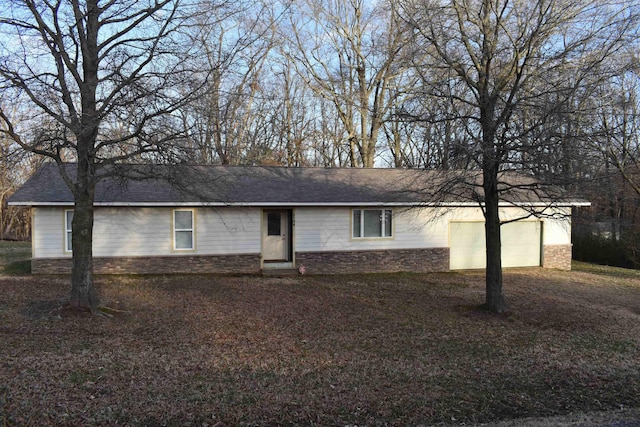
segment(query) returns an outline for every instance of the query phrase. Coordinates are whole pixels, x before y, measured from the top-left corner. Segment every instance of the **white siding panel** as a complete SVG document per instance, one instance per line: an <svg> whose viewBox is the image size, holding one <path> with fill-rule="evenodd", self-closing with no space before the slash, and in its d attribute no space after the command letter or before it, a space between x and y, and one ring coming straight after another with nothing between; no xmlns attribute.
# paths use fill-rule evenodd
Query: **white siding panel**
<svg viewBox="0 0 640 427"><path fill-rule="evenodd" d="M256 253L260 252L260 209L212 208L195 208L195 251L173 251L172 238L172 208L108 208L97 210L94 235L94 251L96 256L128 256L199 255Z"/></svg>
<svg viewBox="0 0 640 427"><path fill-rule="evenodd" d="M546 218L543 220L544 224L543 229L543 240L545 245L566 245L571 244L571 220L569 215L571 214L571 208L559 208L555 210L559 214L559 218Z"/></svg>
<svg viewBox="0 0 640 427"><path fill-rule="evenodd" d="M121 208L96 208L94 219L94 257L124 257L146 256L231 254L260 253L260 209L234 208L195 208L196 228L196 251L172 251L172 208L151 208L123 207ZM35 258L71 256L64 252L64 208L35 208L34 213L34 226L33 245Z"/></svg>
<svg viewBox="0 0 640 427"><path fill-rule="evenodd" d="M123 208L96 208L94 222L94 255L98 257L121 256L155 256L171 254L172 244L172 215L172 211L168 208Z"/></svg>
<svg viewBox="0 0 640 427"><path fill-rule="evenodd" d="M196 248L198 254L238 254L259 253L261 245L261 208L198 208L196 216Z"/></svg>
<svg viewBox="0 0 640 427"><path fill-rule="evenodd" d="M435 215L433 210L423 209L393 209L393 238L351 239L351 208L344 208L296 208L295 213L295 250L302 252L356 250L411 249L437 247L444 247L448 244L446 221L444 217Z"/></svg>
<svg viewBox="0 0 640 427"><path fill-rule="evenodd" d="M64 253L64 209L60 208L33 208L33 223L32 227L33 233L32 238L33 258L50 258L54 257L71 256Z"/></svg>
<svg viewBox="0 0 640 427"><path fill-rule="evenodd" d="M448 243L448 235L446 211L440 211L436 209L398 209L394 211L396 220L395 224L396 246L393 248L400 249L429 248L443 247L447 247Z"/></svg>
<svg viewBox="0 0 640 427"><path fill-rule="evenodd" d="M347 208L299 208L295 210L295 250L301 252L316 251L347 250L350 243L350 210Z"/></svg>
<svg viewBox="0 0 640 427"><path fill-rule="evenodd" d="M261 222L262 208L195 208L196 230L196 251L172 252L172 208L125 208L97 208L95 212L94 233L94 255L99 256L157 256L183 254L232 254L259 253L261 245ZM418 208L410 209L394 208L393 238L375 239L351 239L351 209L347 207L304 208L294 209L295 223L295 250L300 252L355 250L411 249L449 246L449 222L480 222L483 230L483 218L480 208L459 208L438 210L431 208ZM40 258L69 256L64 250L64 208L43 208L33 208L33 257ZM544 244L570 244L570 219L545 219L543 232ZM513 218L523 214L521 210L513 208L501 209L501 219ZM570 210L564 208L563 213L569 214Z"/></svg>

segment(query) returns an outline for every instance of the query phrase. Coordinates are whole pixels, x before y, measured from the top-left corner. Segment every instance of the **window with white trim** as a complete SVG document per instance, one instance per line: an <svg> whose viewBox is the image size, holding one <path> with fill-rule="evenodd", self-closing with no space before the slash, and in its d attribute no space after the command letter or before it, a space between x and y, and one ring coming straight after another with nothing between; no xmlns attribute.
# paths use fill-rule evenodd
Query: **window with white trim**
<svg viewBox="0 0 640 427"><path fill-rule="evenodd" d="M392 237L393 230L392 223L393 214L391 209L354 209L352 212L352 238L385 238Z"/></svg>
<svg viewBox="0 0 640 427"><path fill-rule="evenodd" d="M72 224L74 212L73 210L65 210L65 246L64 248L65 252L72 252Z"/></svg>
<svg viewBox="0 0 640 427"><path fill-rule="evenodd" d="M174 250L193 250L195 246L194 243L194 210L181 209L179 210L173 210L173 216Z"/></svg>

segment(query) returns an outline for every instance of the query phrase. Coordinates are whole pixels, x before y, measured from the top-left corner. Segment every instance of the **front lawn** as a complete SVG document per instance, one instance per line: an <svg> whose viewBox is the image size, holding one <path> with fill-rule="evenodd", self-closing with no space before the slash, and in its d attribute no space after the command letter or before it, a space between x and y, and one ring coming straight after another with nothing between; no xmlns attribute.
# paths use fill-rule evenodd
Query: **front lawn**
<svg viewBox="0 0 640 427"><path fill-rule="evenodd" d="M98 279L105 313L88 318L59 318L56 308L67 294L67 281L62 278L27 276L3 276L0 286L0 425L211 425L369 425L464 424L640 407L640 274L579 265L572 273L536 269L508 270L505 276L505 288L511 312L497 317L475 310L484 297L483 275L475 273L364 275L356 276L308 276L283 278L194 276L104 277Z"/></svg>
<svg viewBox="0 0 640 427"><path fill-rule="evenodd" d="M26 274L30 273L31 242L1 241L0 239L0 274Z"/></svg>

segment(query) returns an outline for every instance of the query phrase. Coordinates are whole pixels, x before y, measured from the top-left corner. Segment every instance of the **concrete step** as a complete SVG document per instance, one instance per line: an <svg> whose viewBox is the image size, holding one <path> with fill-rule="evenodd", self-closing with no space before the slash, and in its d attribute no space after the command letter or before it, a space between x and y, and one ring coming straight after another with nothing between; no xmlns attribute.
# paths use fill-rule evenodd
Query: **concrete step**
<svg viewBox="0 0 640 427"><path fill-rule="evenodd" d="M266 277L288 277L295 276L299 275L299 271L294 268L280 268L276 269L270 268L262 269L262 275Z"/></svg>

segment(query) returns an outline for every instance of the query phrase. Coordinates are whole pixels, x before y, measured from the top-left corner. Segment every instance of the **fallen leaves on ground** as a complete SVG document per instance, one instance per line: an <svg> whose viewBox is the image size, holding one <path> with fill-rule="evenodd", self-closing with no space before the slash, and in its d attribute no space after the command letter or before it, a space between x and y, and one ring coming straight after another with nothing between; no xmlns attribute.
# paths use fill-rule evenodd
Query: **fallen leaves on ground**
<svg viewBox="0 0 640 427"><path fill-rule="evenodd" d="M341 276L306 276L281 278L205 276L116 276L97 279L103 308L90 317L66 316L60 310L68 289L65 277L28 276L0 277L0 419L6 425L200 425L395 425L480 423L528 417L553 416L579 411L601 411L640 406L640 275L590 270L566 272L537 269L516 269L505 272L505 291L510 307L508 314L492 315L476 309L484 299L484 276L478 272Z"/></svg>

